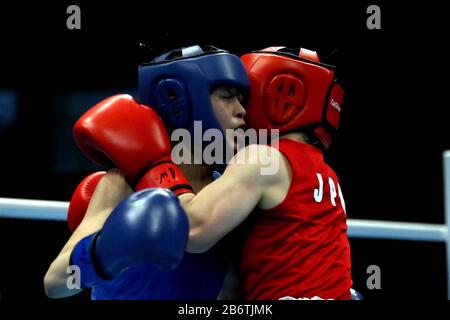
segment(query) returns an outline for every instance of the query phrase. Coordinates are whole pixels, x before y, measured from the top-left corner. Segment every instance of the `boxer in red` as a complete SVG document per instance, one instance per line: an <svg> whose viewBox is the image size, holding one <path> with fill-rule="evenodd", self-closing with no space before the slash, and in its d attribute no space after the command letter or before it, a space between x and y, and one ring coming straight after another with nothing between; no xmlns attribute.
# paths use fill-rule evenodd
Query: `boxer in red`
<svg viewBox="0 0 450 320"><path fill-rule="evenodd" d="M246 120L249 126L256 129L264 128L278 129L281 135L276 148L269 145L250 145L239 152L229 163L222 177L206 187L196 195L188 193L179 196L189 219L190 229L188 252L200 252L206 250L248 218L251 226L242 250L240 269L245 299L350 299L351 277L350 249L347 234L345 203L337 174L324 162L323 151L328 148L338 126L344 90L335 82L334 68L320 63L316 52L303 49L294 52L285 48L274 47L244 55L242 59L247 69L251 82L251 91ZM273 174L261 174L266 164L261 161L260 154L269 154L271 161L279 162L279 169Z"/></svg>

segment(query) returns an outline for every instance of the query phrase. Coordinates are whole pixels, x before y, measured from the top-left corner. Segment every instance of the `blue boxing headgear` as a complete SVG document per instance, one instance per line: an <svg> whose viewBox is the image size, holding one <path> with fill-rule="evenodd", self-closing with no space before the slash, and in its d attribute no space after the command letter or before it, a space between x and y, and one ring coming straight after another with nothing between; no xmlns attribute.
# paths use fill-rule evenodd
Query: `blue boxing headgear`
<svg viewBox="0 0 450 320"><path fill-rule="evenodd" d="M203 48L196 45L190 47L173 50L155 58L152 62L140 65L139 69L138 92L140 103L147 105L155 109L162 119L170 133L177 128L184 128L189 130L193 137L194 131L194 121L202 121L203 132L211 128L222 129L215 115L211 104L210 95L214 88L221 86L229 86L239 88L244 94L248 94L250 83L247 72L240 58L226 51L209 46Z"/></svg>

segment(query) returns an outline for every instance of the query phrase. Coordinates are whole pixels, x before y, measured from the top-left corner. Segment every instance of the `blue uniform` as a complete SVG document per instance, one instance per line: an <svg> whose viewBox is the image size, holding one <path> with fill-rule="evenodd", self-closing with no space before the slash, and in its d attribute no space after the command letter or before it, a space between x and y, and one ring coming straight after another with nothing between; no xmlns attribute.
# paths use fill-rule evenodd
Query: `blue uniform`
<svg viewBox="0 0 450 320"><path fill-rule="evenodd" d="M152 264L148 263L131 268L123 272L115 279L93 288L91 296L93 300L123 300L127 299L138 300L216 300L222 285L227 266L227 261L219 248L214 247L208 251L200 254L192 254L186 253L182 261L177 268L171 271L163 270Z"/></svg>

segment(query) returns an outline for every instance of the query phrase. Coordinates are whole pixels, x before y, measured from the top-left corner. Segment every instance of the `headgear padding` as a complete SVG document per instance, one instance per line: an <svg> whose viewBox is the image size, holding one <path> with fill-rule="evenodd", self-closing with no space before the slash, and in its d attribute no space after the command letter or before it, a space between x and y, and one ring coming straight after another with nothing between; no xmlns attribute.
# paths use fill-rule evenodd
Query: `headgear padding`
<svg viewBox="0 0 450 320"><path fill-rule="evenodd" d="M217 120L211 104L210 95L214 88L220 86L229 86L238 88L245 93L249 92L250 82L245 68L239 57L226 51L209 46L203 48L197 45L168 52L156 58L150 63L141 65L139 69L139 82L138 87L140 103L148 105L154 108L162 118L170 132L178 128L188 129L193 136L193 129L194 121L202 121L203 132L211 128L222 129Z"/></svg>
<svg viewBox="0 0 450 320"><path fill-rule="evenodd" d="M247 110L247 124L254 129L279 129L281 134L299 129L303 129L314 136L326 150L329 146L333 136L338 127L341 108L344 92L341 86L336 83L334 67L320 63L316 52L305 49L301 49L294 54L283 47L273 47L247 54L241 57L250 77L251 89Z"/></svg>

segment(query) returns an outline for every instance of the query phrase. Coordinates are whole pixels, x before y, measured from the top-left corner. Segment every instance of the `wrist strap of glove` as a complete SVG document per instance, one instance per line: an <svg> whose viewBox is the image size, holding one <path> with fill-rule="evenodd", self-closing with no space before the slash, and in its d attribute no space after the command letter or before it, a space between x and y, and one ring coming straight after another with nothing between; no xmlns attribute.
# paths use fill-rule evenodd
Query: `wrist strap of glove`
<svg viewBox="0 0 450 320"><path fill-rule="evenodd" d="M80 274L80 280L82 288L91 288L100 285L112 279L109 278L100 271L100 267L95 257L94 251L96 239L99 234L98 232L86 237L79 241L72 251L70 258L70 265L79 267Z"/></svg>
<svg viewBox="0 0 450 320"><path fill-rule="evenodd" d="M193 189L189 182L185 177L182 171L178 166L171 162L164 162L155 166L148 171L140 180L136 186L136 191L141 190L147 188L165 188L170 189L176 196L180 195L184 193L192 193Z"/></svg>

